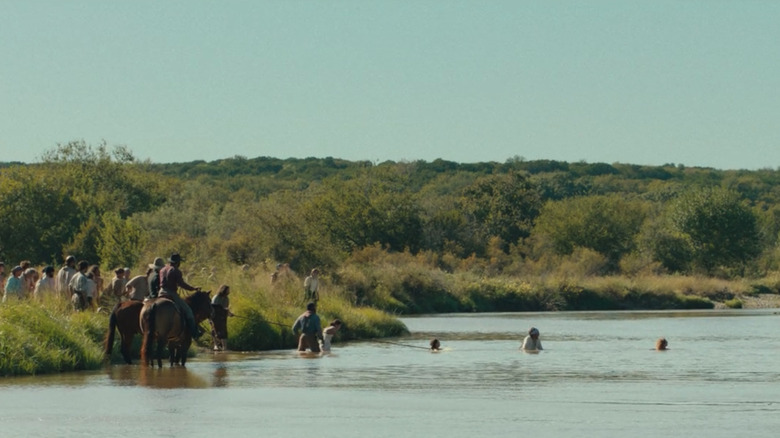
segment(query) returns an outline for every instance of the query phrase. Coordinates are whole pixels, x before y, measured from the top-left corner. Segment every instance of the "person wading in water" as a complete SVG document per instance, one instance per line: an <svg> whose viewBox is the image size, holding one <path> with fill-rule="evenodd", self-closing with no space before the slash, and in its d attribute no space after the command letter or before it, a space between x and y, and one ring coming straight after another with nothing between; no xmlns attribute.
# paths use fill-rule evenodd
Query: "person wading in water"
<svg viewBox="0 0 780 438"><path fill-rule="evenodd" d="M320 316L316 314L316 304L312 302L307 304L307 310L297 318L292 328L293 333L297 336L299 331L301 332L299 339L298 352L306 351L307 347L313 353L320 353L320 349L318 340L322 335Z"/></svg>

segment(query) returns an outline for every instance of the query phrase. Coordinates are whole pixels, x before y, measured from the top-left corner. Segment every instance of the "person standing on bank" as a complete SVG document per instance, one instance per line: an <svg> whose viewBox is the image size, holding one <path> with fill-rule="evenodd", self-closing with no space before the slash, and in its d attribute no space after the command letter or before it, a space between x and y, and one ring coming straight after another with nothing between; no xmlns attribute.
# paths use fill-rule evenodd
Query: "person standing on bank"
<svg viewBox="0 0 780 438"><path fill-rule="evenodd" d="M319 300L319 279L318 277L319 271L317 268L313 268L309 276L305 278L304 283L304 300L308 302L312 302L316 304Z"/></svg>
<svg viewBox="0 0 780 438"><path fill-rule="evenodd" d="M307 304L307 310L297 318L292 328L293 334L297 337L299 330L301 333L299 338L298 351L303 353L307 348L313 353L320 353L319 339L322 335L321 323L320 318L316 313L316 305L313 301Z"/></svg>
<svg viewBox="0 0 780 438"><path fill-rule="evenodd" d="M77 271L76 268L76 260L74 256L70 255L65 259L65 264L59 271L56 278L56 292L63 297L70 297L69 285L70 281Z"/></svg>
<svg viewBox="0 0 780 438"><path fill-rule="evenodd" d="M71 295L71 301L74 307L74 310L79 311L87 307L87 296L88 284L86 274L89 264L87 261L83 260L78 263L78 271L72 276L68 285L68 288Z"/></svg>
<svg viewBox="0 0 780 438"><path fill-rule="evenodd" d="M125 276L125 268L117 268L114 270L115 276L111 279L110 290L110 303L112 306L121 300L122 295L123 295L126 283Z"/></svg>
<svg viewBox="0 0 780 438"><path fill-rule="evenodd" d="M34 291L34 297L39 300L42 300L50 295L53 295L55 289L54 266L46 266L43 270L43 275L40 280L36 283Z"/></svg>
<svg viewBox="0 0 780 438"><path fill-rule="evenodd" d="M184 316L187 325L191 332L193 338L197 339L203 334L195 321L191 307L178 295L178 287L190 291L198 291L201 289L191 286L184 281L182 273L179 269L180 263L185 260L177 253L173 253L169 259L169 264L162 269L159 274L160 287L159 296L171 299L175 302Z"/></svg>
<svg viewBox="0 0 780 438"><path fill-rule="evenodd" d="M522 346L522 350L527 351L538 351L543 350L541 342L539 338L539 330L533 326L528 332L528 336L526 336L523 342Z"/></svg>
<svg viewBox="0 0 780 438"><path fill-rule="evenodd" d="M4 294L2 300L3 303L7 302L9 298L20 300L23 296L23 288L24 286L21 277L23 270L22 266L15 266L11 272L11 276L9 276L5 285Z"/></svg>

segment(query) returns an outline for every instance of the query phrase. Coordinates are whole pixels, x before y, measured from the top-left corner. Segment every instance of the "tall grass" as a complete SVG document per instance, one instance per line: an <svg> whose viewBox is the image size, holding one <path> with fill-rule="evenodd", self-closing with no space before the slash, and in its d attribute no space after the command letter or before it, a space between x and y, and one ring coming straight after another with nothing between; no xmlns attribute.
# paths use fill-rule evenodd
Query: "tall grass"
<svg viewBox="0 0 780 438"><path fill-rule="evenodd" d="M13 375L50 373L55 372L94 369L101 367L103 357L98 343L104 332L103 322L104 316L91 313L73 314L64 303L58 303L52 300L44 303L32 302L5 302L0 307L0 375L6 376Z"/></svg>
<svg viewBox="0 0 780 438"><path fill-rule="evenodd" d="M271 285L270 272L261 268L254 271L245 271L238 267L225 267L208 274L202 273L193 274L190 279L192 284L216 291L222 283L230 286L230 310L237 316L228 318L228 345L231 350L262 350L291 348L297 346L297 339L292 332L292 326L296 318L305 311L306 303L303 298L303 279L291 272L282 275ZM336 342L343 340L393 336L409 333L406 327L392 314L366 306L357 306L351 294L342 287L333 283L326 274L321 282L318 311L324 327L330 320L338 318L343 322L343 327L336 337Z"/></svg>

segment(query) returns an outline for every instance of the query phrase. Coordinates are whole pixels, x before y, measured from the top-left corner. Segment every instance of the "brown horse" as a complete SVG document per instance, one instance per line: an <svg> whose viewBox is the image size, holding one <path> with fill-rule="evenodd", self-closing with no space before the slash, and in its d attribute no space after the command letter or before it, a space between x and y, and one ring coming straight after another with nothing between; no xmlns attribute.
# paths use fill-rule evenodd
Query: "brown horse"
<svg viewBox="0 0 780 438"><path fill-rule="evenodd" d="M141 353L142 363L154 366L154 357L150 354L154 341L157 340L157 358L158 366L162 367L162 354L163 346L168 343L170 354L170 362L171 366L180 361L181 365L185 366L187 353L192 341L190 332L174 301L161 297L144 304L139 319L144 338ZM200 324L204 320L210 318L212 310L210 292L197 291L184 299L193 311L196 324Z"/></svg>
<svg viewBox="0 0 780 438"><path fill-rule="evenodd" d="M141 330L139 320L140 313L144 303L140 301L126 301L116 305L111 312L109 320L109 325L104 344L104 350L106 358L110 359L112 353L114 340L115 330L119 331L121 343L121 352L124 359L127 364L131 364L130 348L135 334L140 334Z"/></svg>

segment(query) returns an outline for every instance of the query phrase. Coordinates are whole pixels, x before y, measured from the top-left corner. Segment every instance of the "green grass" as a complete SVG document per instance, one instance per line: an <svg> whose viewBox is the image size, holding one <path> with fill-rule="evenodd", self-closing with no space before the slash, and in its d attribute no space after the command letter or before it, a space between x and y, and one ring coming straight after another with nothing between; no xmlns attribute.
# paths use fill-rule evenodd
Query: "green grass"
<svg viewBox="0 0 780 438"><path fill-rule="evenodd" d="M98 339L102 338L101 315L91 314L71 314L67 308L53 303L8 302L0 306L0 375L7 376L93 369L99 368L103 362Z"/></svg>

